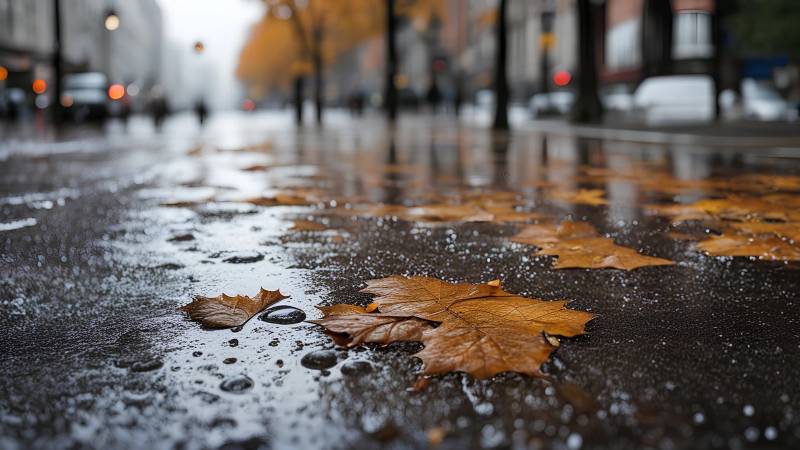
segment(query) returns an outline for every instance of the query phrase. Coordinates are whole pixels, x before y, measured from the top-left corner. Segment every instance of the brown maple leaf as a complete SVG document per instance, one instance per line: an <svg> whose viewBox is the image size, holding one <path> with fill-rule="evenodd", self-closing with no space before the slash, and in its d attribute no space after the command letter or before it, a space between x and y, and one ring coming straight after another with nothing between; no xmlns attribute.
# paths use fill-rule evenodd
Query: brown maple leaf
<svg viewBox="0 0 800 450"><path fill-rule="evenodd" d="M767 222L738 222L732 223L728 226L741 234L757 235L764 234L772 234L786 238L791 240L800 245L800 222L787 222L783 223Z"/></svg>
<svg viewBox="0 0 800 450"><path fill-rule="evenodd" d="M558 256L554 269L583 268L613 268L625 270L631 270L641 267L650 266L673 265L672 261L665 259L643 255L633 249L615 244L612 239L600 236L590 223L566 221L557 226L550 224L539 224L526 226L511 240L515 242L534 245L540 248L536 255Z"/></svg>
<svg viewBox="0 0 800 450"><path fill-rule="evenodd" d="M415 355L424 361L423 375L432 375L460 371L480 379L487 378L499 373L509 371L541 377L540 367L555 348L545 337L544 333L569 337L583 334L585 325L595 315L565 308L566 301L544 301L521 297L504 291L501 287L484 284L449 283L428 277L392 277L368 281L364 292L376 295L374 300L383 316L410 317L441 323L438 327L425 330L420 338L425 348Z"/></svg>
<svg viewBox="0 0 800 450"><path fill-rule="evenodd" d="M228 328L242 326L253 316L272 304L287 297L278 290L270 291L262 288L256 296L252 297L240 295L234 296L229 296L224 293L216 297L208 297L198 296L190 303L178 309L187 313L191 319L199 322L207 328Z"/></svg>
<svg viewBox="0 0 800 450"><path fill-rule="evenodd" d="M800 260L800 246L773 235L762 235L756 236L736 234L715 236L698 243L697 248L713 256L751 256L766 260L795 261Z"/></svg>
<svg viewBox="0 0 800 450"><path fill-rule="evenodd" d="M800 196L796 196L784 194L774 194L767 196L759 197L732 195L724 198L704 199L691 204L663 205L653 205L646 207L649 212L661 215L672 216L674 223L690 220L711 220L718 219L732 221L759 221L768 220L785 222L790 221L800 221Z"/></svg>

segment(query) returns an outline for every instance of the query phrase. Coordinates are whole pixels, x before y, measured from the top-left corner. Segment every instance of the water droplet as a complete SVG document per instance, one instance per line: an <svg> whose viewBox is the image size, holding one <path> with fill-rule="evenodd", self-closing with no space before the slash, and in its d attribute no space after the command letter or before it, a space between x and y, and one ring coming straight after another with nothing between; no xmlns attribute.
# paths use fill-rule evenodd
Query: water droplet
<svg viewBox="0 0 800 450"><path fill-rule="evenodd" d="M293 324L303 322L306 318L306 314L301 310L297 308L289 306L278 306L267 309L264 313L259 316L260 321L277 324Z"/></svg>
<svg viewBox="0 0 800 450"><path fill-rule="evenodd" d="M249 377L245 375L241 374L224 380L220 385L220 389L227 392L236 393L241 393L252 388L254 384L253 380Z"/></svg>
<svg viewBox="0 0 800 450"><path fill-rule="evenodd" d="M255 252L239 252L223 260L225 262L235 264L244 264L257 262L262 260L265 258L262 254Z"/></svg>
<svg viewBox="0 0 800 450"><path fill-rule="evenodd" d="M568 436L566 443L567 447L571 450L577 450L581 448L583 441L581 435L577 433L573 433Z"/></svg>
<svg viewBox="0 0 800 450"><path fill-rule="evenodd" d="M371 372L373 368L371 364L367 361L350 361L343 364L340 370L343 375L350 376L359 376Z"/></svg>
<svg viewBox="0 0 800 450"><path fill-rule="evenodd" d="M130 370L134 372L146 372L156 370L163 366L163 362L159 359L151 359L151 360L135 362L130 366Z"/></svg>
<svg viewBox="0 0 800 450"><path fill-rule="evenodd" d="M233 364L237 362L237 358L233 357L228 357L230 358L225 358L223 361L224 364Z"/></svg>
<svg viewBox="0 0 800 450"><path fill-rule="evenodd" d="M768 426L764 431L764 435L767 440L774 440L778 437L778 432L776 428L772 426Z"/></svg>
<svg viewBox="0 0 800 450"><path fill-rule="evenodd" d="M301 364L305 367L311 369L320 370L329 368L335 366L337 362L337 357L335 352L331 350L318 350L305 354L301 360Z"/></svg>

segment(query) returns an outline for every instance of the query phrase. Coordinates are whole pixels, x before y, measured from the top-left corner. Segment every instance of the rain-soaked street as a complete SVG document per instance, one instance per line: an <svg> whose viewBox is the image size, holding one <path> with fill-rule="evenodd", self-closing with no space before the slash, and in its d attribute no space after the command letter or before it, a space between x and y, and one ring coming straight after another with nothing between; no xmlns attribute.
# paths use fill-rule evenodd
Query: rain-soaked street
<svg viewBox="0 0 800 450"><path fill-rule="evenodd" d="M800 208L800 160L784 147L679 145L580 138L569 132L546 133L519 128L506 137L444 117L403 118L392 131L379 119L354 120L333 113L324 129L296 132L288 113L216 115L202 131L191 117L172 117L161 132L135 120L98 130L88 128L63 136L9 138L0 143L0 374L0 448L252 449L551 448L798 448L800 441L800 258L773 250L767 258L712 256L696 248L697 242L730 230L721 221L764 212L764 208L682 212L686 221L660 212L659 205L690 204L703 199L779 196L760 224L793 223ZM506 291L533 299L569 299L569 308L596 314L582 336L562 339L538 378L508 372L481 381L459 372L433 377L420 389L412 390L422 363L412 355L423 347L417 343L340 347L311 320L323 316L315 305L370 304L374 296L361 292L367 281L392 275L429 276L450 282L485 283L498 279ZM555 224L563 221L588 222L616 244L675 263L630 269L554 269L555 256L536 256L537 246L511 241L526 223ZM208 330L177 309L197 296L254 295L261 287L290 296L237 329ZM497 205L512 206L501 219Z"/></svg>

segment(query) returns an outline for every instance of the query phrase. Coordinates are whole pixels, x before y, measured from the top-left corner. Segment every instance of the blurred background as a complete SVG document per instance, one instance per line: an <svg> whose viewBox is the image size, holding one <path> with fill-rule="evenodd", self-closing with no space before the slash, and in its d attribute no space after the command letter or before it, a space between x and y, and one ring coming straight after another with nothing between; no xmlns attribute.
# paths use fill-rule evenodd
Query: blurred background
<svg viewBox="0 0 800 450"><path fill-rule="evenodd" d="M263 0L0 0L0 117L3 133L12 133L10 124L35 123L44 128L53 122L75 123L141 115L152 118L157 125L171 114L188 111L202 120L216 111L273 109L293 111L294 117L322 123L327 109L358 115L387 108L408 112L472 114L510 108L515 121L559 117L583 121L637 123L647 126L677 122L700 124L715 121L797 121L800 95L800 2L793 0L415 0ZM573 114L584 97L597 104L586 114ZM508 87L497 98L500 83Z"/></svg>

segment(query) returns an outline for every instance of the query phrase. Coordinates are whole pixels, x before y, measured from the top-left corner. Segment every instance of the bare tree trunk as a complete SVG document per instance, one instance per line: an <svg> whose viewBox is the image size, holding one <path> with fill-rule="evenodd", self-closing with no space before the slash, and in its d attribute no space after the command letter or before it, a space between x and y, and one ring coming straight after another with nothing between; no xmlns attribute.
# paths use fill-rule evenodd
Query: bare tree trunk
<svg viewBox="0 0 800 450"><path fill-rule="evenodd" d="M321 44L322 46L322 30L319 26L314 28L314 53L313 57L315 93L315 105L316 121L318 125L322 125L323 121L324 86L323 73L323 66Z"/></svg>
<svg viewBox="0 0 800 450"><path fill-rule="evenodd" d="M496 55L494 87L495 93L495 113L493 125L493 129L498 130L509 130L508 115L509 91L507 75L507 27L506 16L507 0L500 0L497 11L496 38Z"/></svg>
<svg viewBox="0 0 800 450"><path fill-rule="evenodd" d="M722 37L721 22L722 13L720 10L723 5L716 5L711 20L711 26L713 50L711 74L714 85L714 121L720 121L721 115L720 95L722 91L722 47L723 43Z"/></svg>
<svg viewBox="0 0 800 450"><path fill-rule="evenodd" d="M592 12L591 0L577 0L579 37L578 42L578 88L577 97L571 112L571 121L576 122L599 122L602 118L602 106L599 99L597 73L594 43L594 18Z"/></svg>
<svg viewBox="0 0 800 450"><path fill-rule="evenodd" d="M301 127L303 120L303 100L304 80L303 76L297 75L294 80L294 95L295 117L297 125Z"/></svg>
<svg viewBox="0 0 800 450"><path fill-rule="evenodd" d="M394 122L397 116L398 102L397 88L395 82L396 74L398 65L397 56L395 30L396 26L395 7L395 0L386 0L386 64L385 83L384 106L389 120Z"/></svg>

